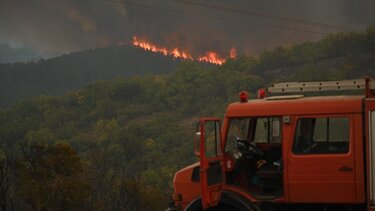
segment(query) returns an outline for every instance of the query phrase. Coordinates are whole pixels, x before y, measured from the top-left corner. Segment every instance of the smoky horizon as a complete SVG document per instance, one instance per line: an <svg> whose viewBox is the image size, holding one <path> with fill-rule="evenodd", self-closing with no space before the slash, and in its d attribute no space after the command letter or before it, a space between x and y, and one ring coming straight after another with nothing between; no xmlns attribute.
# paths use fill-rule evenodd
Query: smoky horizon
<svg viewBox="0 0 375 211"><path fill-rule="evenodd" d="M26 47L31 48L45 56L49 56L95 48L122 44L131 45L134 35L162 47L183 49L194 54L201 55L208 51L213 51L223 55L228 55L231 48L235 48L238 54L256 55L265 50L274 48L278 46L288 46L308 41L318 41L328 34L340 31L363 31L375 22L375 16L371 11L375 6L375 2L369 0L357 2L346 0L335 0L327 2L323 0L314 0L304 1L290 0L282 1L272 0L259 2L254 0L249 1L241 0L237 1L211 0L207 1L181 0L146 0L138 1L116 0L70 0L62 1L40 0L29 1L15 0L5 0L1 2L0 13L0 42L15 47Z"/></svg>

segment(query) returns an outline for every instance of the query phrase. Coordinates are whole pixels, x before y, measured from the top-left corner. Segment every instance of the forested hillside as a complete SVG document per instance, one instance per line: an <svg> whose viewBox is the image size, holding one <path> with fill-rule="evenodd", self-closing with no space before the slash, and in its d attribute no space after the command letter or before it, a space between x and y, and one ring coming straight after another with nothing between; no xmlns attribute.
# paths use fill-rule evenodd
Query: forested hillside
<svg viewBox="0 0 375 211"><path fill-rule="evenodd" d="M282 47L262 53L259 57L241 56L219 67L213 68L205 68L194 62L183 62L171 74L141 76L126 78L119 77L113 80L95 82L79 90L71 91L60 97L53 97L44 95L18 102L8 108L0 109L0 136L1 140L0 163L0 207L5 210L10 209L23 210L27 209L50 210L162 210L166 207L174 173L179 169L196 161L192 149L192 140L196 120L201 116L222 116L227 104L237 99L238 91L248 90L253 98L257 89L278 81L323 79L339 79L360 78L367 75L375 76L375 29L371 28L365 33L341 33L329 36L317 43L309 43L288 47Z"/></svg>
<svg viewBox="0 0 375 211"><path fill-rule="evenodd" d="M60 95L70 90L79 88L99 80L105 80L112 79L118 76L128 77L136 75L143 75L147 73L159 74L172 72L181 61L139 49L132 46L111 46L111 47L92 49L64 55L50 59L44 59L34 62L21 62L2 64L0 62L0 106L8 105L18 100L26 97L44 94L53 95Z"/></svg>

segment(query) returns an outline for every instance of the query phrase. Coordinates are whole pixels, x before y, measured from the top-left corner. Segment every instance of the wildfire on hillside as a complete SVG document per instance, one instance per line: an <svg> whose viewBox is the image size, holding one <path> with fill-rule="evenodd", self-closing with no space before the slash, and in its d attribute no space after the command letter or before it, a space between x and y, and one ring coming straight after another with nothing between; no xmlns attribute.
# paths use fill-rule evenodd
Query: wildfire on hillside
<svg viewBox="0 0 375 211"><path fill-rule="evenodd" d="M221 56L217 53L212 51L207 51L204 55L198 56L194 56L190 53L188 51L177 48L169 48L158 46L147 41L138 39L136 36L133 36L133 40L132 45L138 47L144 49L144 50L162 54L166 56L171 56L175 58L179 58L183 59L201 61L219 65L221 65L228 59ZM232 59L236 57L236 50L237 49L233 48L230 51L230 58L233 58Z"/></svg>

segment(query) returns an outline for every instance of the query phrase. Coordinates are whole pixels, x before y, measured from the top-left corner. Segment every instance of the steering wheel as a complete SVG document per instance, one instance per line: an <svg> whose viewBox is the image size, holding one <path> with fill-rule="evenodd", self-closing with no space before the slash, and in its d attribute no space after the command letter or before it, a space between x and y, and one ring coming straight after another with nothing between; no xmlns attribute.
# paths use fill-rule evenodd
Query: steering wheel
<svg viewBox="0 0 375 211"><path fill-rule="evenodd" d="M246 156L252 157L257 156L262 156L263 154L263 152L255 145L251 144L246 140L237 139L237 148L240 152Z"/></svg>
<svg viewBox="0 0 375 211"><path fill-rule="evenodd" d="M242 140L238 138L236 140L236 147L231 149L228 154L231 159L233 163L233 167L232 169L243 172L248 170L252 165L251 164L263 156L263 152L255 145L251 144L246 140Z"/></svg>

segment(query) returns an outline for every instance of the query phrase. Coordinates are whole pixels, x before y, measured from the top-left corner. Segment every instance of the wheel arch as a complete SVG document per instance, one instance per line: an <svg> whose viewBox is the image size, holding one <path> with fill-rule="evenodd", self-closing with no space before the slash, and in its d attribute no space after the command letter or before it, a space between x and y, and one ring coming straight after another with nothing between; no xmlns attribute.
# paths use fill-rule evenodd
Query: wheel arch
<svg viewBox="0 0 375 211"><path fill-rule="evenodd" d="M234 192L227 191L223 191L221 195L221 200L220 198L219 206L222 205L231 206L235 208L239 211L261 211L258 205L248 200L239 194ZM198 198L194 200L186 207L185 211L198 211L202 210L201 202L201 198Z"/></svg>

